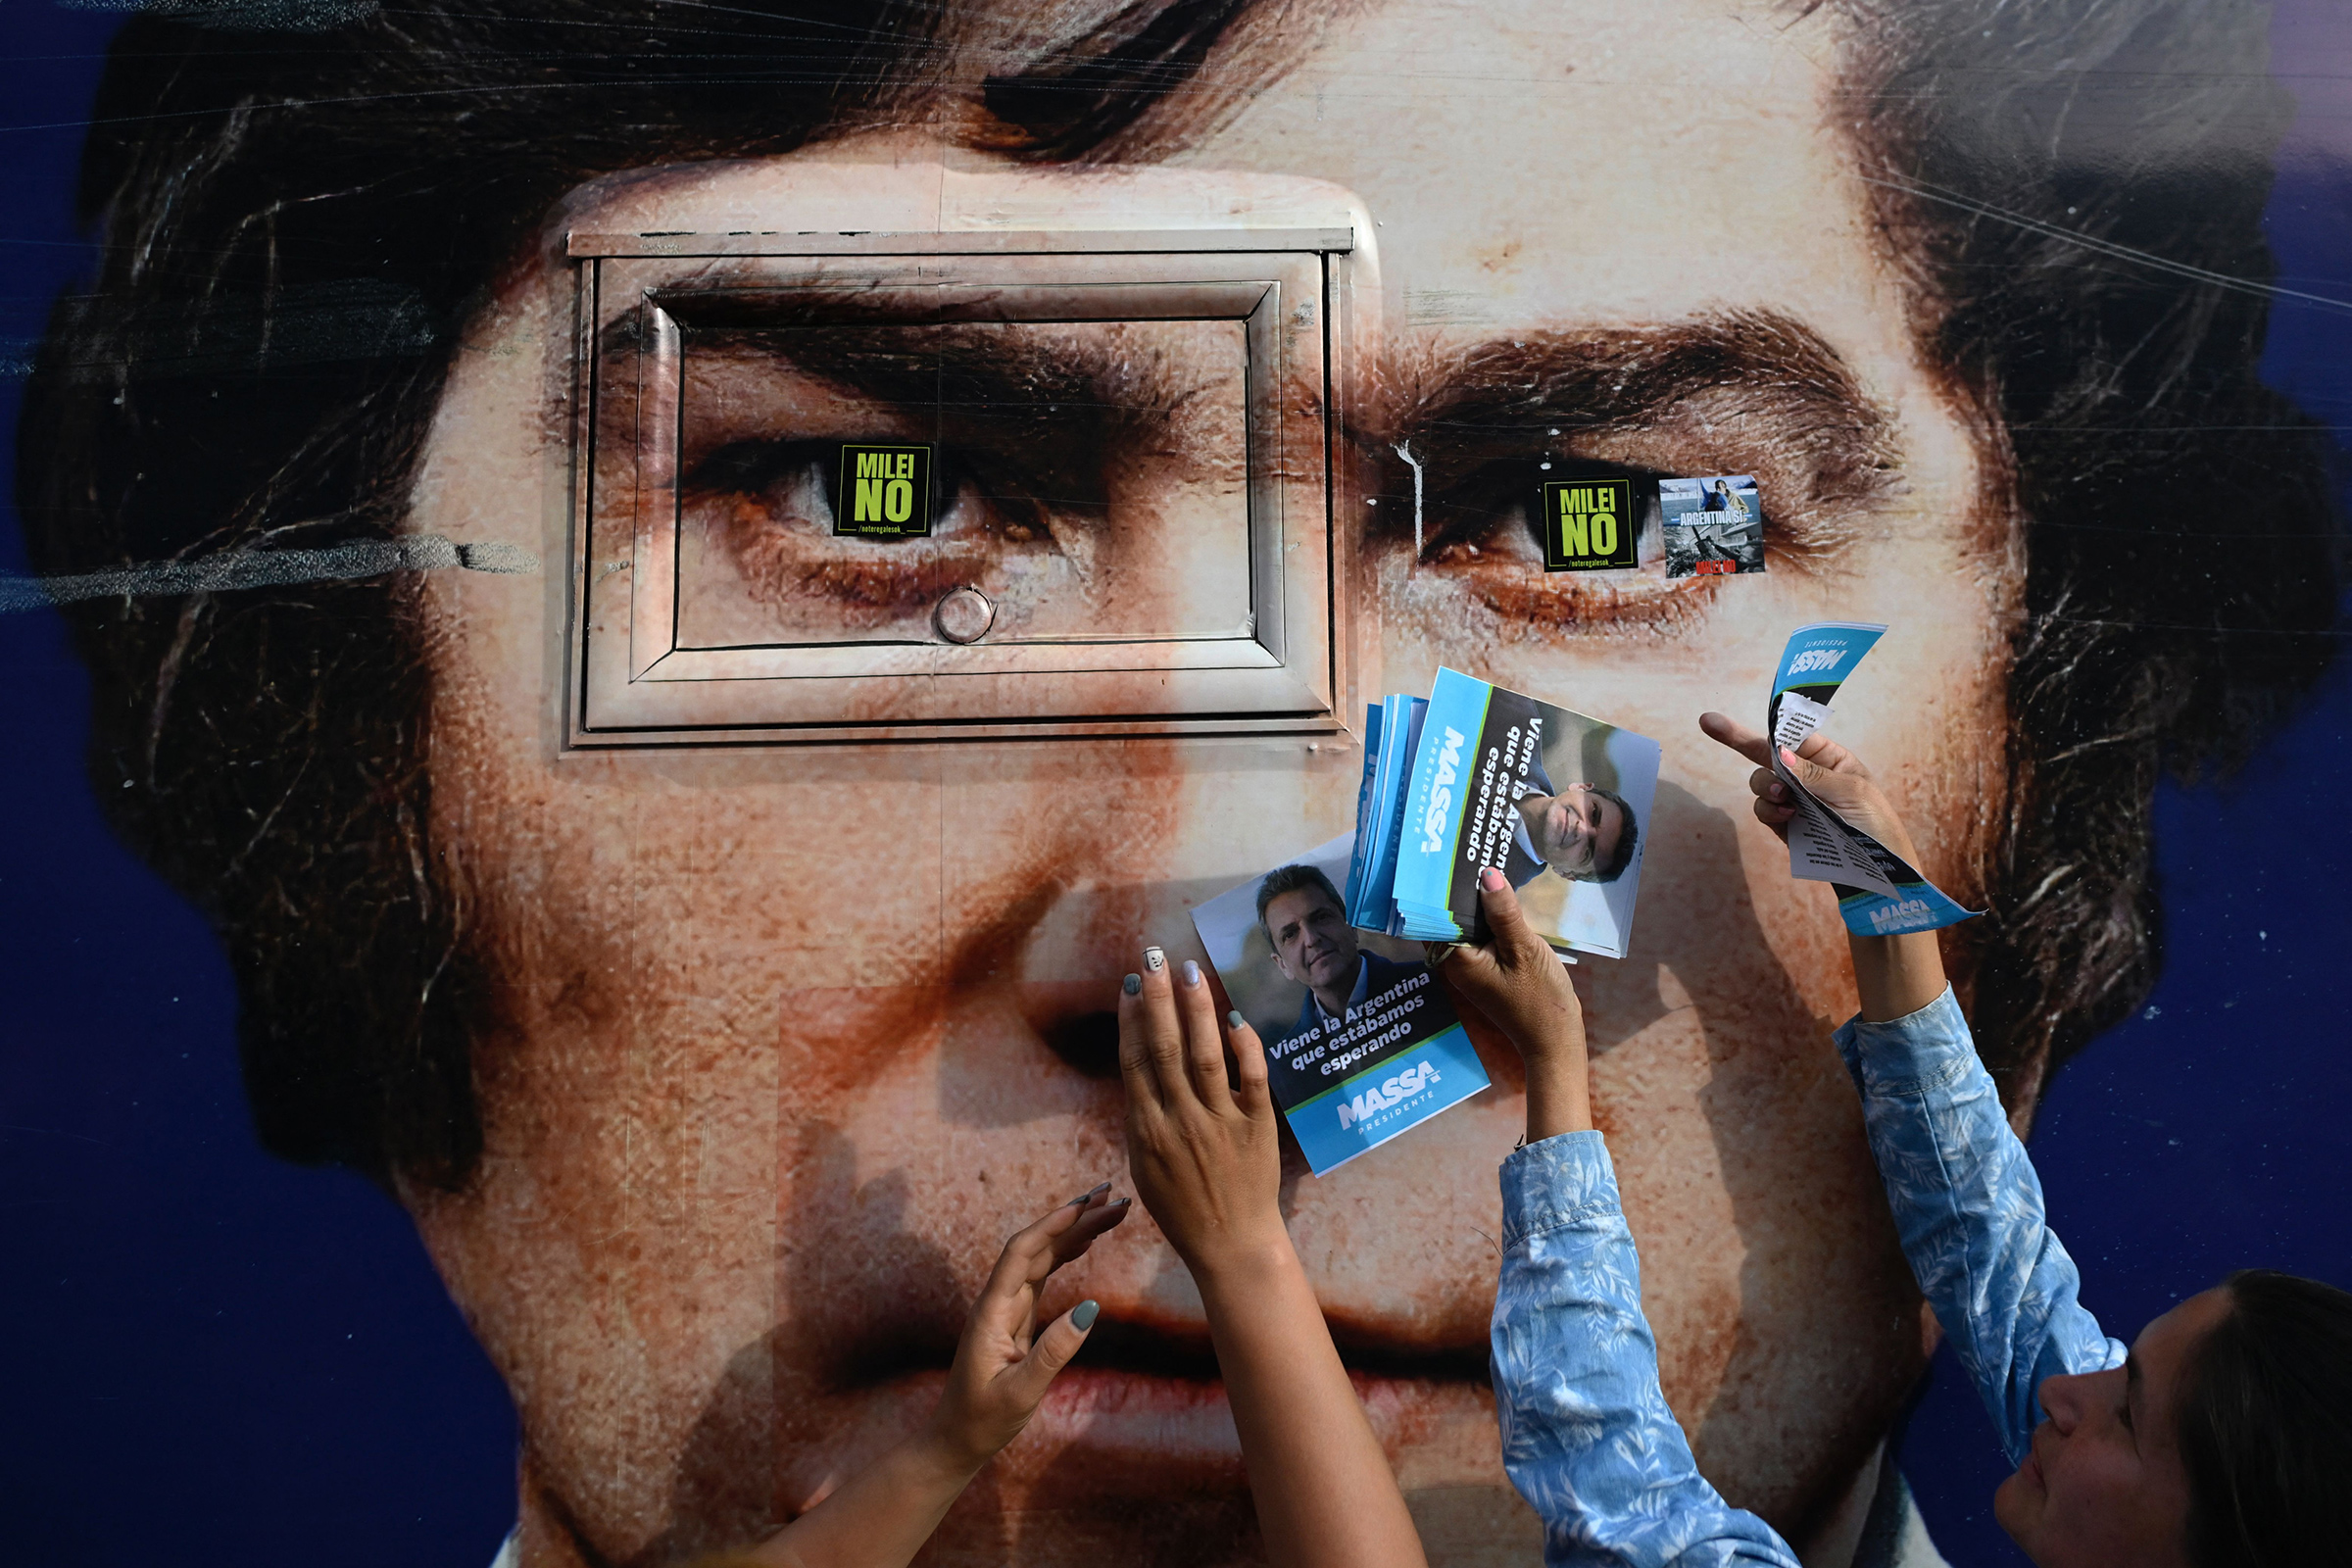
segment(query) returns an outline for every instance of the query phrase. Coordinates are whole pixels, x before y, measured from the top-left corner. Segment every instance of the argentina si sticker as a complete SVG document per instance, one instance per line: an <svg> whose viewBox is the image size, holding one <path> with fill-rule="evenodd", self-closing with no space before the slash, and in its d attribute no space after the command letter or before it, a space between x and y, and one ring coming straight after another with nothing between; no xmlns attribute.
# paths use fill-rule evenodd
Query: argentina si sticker
<svg viewBox="0 0 2352 1568"><path fill-rule="evenodd" d="M1546 571L1623 569L1635 567L1638 529L1631 512L1632 488L1630 480L1622 479L1575 479L1542 484L1537 514L1541 520Z"/></svg>
<svg viewBox="0 0 2352 1568"><path fill-rule="evenodd" d="M896 537L927 536L931 529L932 447L925 445L842 444L839 478L834 497L834 531L835 536Z"/></svg>

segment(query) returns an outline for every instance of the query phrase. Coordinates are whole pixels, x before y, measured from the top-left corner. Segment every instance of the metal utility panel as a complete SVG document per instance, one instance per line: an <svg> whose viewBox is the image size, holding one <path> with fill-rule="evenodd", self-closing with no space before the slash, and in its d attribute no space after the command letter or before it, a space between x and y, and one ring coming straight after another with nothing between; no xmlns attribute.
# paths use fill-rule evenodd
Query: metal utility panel
<svg viewBox="0 0 2352 1568"><path fill-rule="evenodd" d="M572 660L578 686L566 722L572 747L1337 729L1345 675L1346 530L1333 526L1348 341L1367 275L1349 224L1315 227L886 234L572 234L580 306Z"/></svg>

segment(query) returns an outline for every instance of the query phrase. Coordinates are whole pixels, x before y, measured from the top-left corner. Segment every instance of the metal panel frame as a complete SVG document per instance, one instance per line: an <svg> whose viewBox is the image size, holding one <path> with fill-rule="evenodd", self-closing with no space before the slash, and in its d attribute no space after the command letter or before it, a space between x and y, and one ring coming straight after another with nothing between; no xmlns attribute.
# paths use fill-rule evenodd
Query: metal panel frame
<svg viewBox="0 0 2352 1568"><path fill-rule="evenodd" d="M1152 733L1338 731L1346 650L1333 635L1345 578L1333 516L1334 262L1346 254L1292 244L1351 245L1351 229L1061 233L815 236L570 236L580 266L571 662L579 684L565 710L565 746L719 745ZM1052 641L682 649L675 636L680 322L718 300L730 310L796 290L919 301L915 313L931 320L1239 319L1249 337L1250 621L1248 636L1177 639L1068 638ZM613 329L635 312L635 332Z"/></svg>

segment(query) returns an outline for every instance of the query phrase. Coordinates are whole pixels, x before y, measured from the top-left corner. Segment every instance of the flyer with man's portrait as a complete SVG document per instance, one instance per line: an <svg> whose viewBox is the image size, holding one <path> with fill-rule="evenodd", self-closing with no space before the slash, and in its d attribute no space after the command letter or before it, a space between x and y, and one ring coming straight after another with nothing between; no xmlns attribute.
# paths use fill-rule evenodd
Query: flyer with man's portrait
<svg viewBox="0 0 2352 1568"><path fill-rule="evenodd" d="M1256 1030L1266 1050L1272 1091L1315 1175L1322 1175L1480 1092L1490 1082L1446 994L1423 960L1421 945L1356 930L1348 925L1341 892L1355 840L1351 833L1321 846L1203 904L1193 912L1196 928L1234 1008Z"/></svg>
<svg viewBox="0 0 2352 1568"><path fill-rule="evenodd" d="M1632 731L1447 668L1440 670L1419 734L1393 892L1403 933L1431 940L1482 939L1484 920L1478 879L1490 867L1505 874L1533 927L1555 949L1623 958L1628 949L1641 878L1643 825L1651 816L1662 755L1656 741Z"/></svg>

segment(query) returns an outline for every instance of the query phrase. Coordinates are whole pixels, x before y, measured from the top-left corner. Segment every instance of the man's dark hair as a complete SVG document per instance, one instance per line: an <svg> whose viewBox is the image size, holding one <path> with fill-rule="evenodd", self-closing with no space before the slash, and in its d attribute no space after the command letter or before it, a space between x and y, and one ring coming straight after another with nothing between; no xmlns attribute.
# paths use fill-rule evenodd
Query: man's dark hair
<svg viewBox="0 0 2352 1568"><path fill-rule="evenodd" d="M2159 768L2235 760L2322 667L2334 615L2335 526L2318 428L2257 379L2272 269L2260 222L2286 103L2268 78L2263 8L2245 0L1837 0L1854 35L1838 123L1855 140L1929 359L1976 415L2025 527L2027 602L2009 690L2012 818L1980 879L1991 906L1975 978L1980 1044L2010 1096L2137 1002L2158 963L2148 815ZM775 154L877 123L916 123L953 75L956 27L987 16L906 0L759 0L684 10L653 0L418 0L382 11L353 3L142 13L115 42L84 149L79 211L101 240L96 279L57 307L24 399L17 493L36 569L65 574L207 554L379 539L394 531L462 329L567 190L599 174L664 162ZM432 691L415 648L412 576L81 604L67 612L93 678L92 776L117 830L203 908L224 941L241 992L241 1050L260 1137L281 1155L456 1188L481 1150L469 1042L495 1000L454 847L432 833ZM1200 72L1252 0L1106 0L1100 24L980 88L975 143L1031 162L1140 158L1247 94L1248 71ZM2211 497L2264 523L2211 548ZM256 29L314 18L315 35Z"/></svg>
<svg viewBox="0 0 2352 1568"><path fill-rule="evenodd" d="M1281 867L1270 873L1259 884L1255 901L1256 916L1260 927L1264 926L1267 907L1273 900L1285 894L1305 889L1319 889L1334 907L1346 913L1346 904L1338 890L1322 870L1310 864L1298 863Z"/></svg>
<svg viewBox="0 0 2352 1568"><path fill-rule="evenodd" d="M1613 852L1607 861L1595 863L1590 870L1570 879L1606 884L1617 880L1631 864L1639 840L1640 826L1635 812L1622 796L1611 790L1589 786L1590 793L1615 805L1621 813L1622 827Z"/></svg>
<svg viewBox="0 0 2352 1568"><path fill-rule="evenodd" d="M2009 809L1979 881L1990 917L1973 924L1975 1038L2008 1103L2035 1101L2047 1073L2143 999L2161 964L2161 910L2153 868L2153 802L2158 777L2232 768L2309 688L2331 655L2342 537L2325 432L2259 377L2275 268L2262 230L2276 149L2293 103L2269 74L2268 7L2245 0L1838 0L1861 38L1845 103L1882 222L1909 277L1914 335L2005 456L2026 556L2025 615L2014 633L2007 698ZM2278 533L2227 564L2213 559L2209 502L2235 496Z"/></svg>
<svg viewBox="0 0 2352 1568"><path fill-rule="evenodd" d="M2343 1479L2352 1473L2352 1293L2273 1270L2248 1270L2228 1279L2229 1313L2188 1352L2178 1412L2180 1449L2189 1484L2188 1559L2197 1568L2281 1568L2341 1558Z"/></svg>

